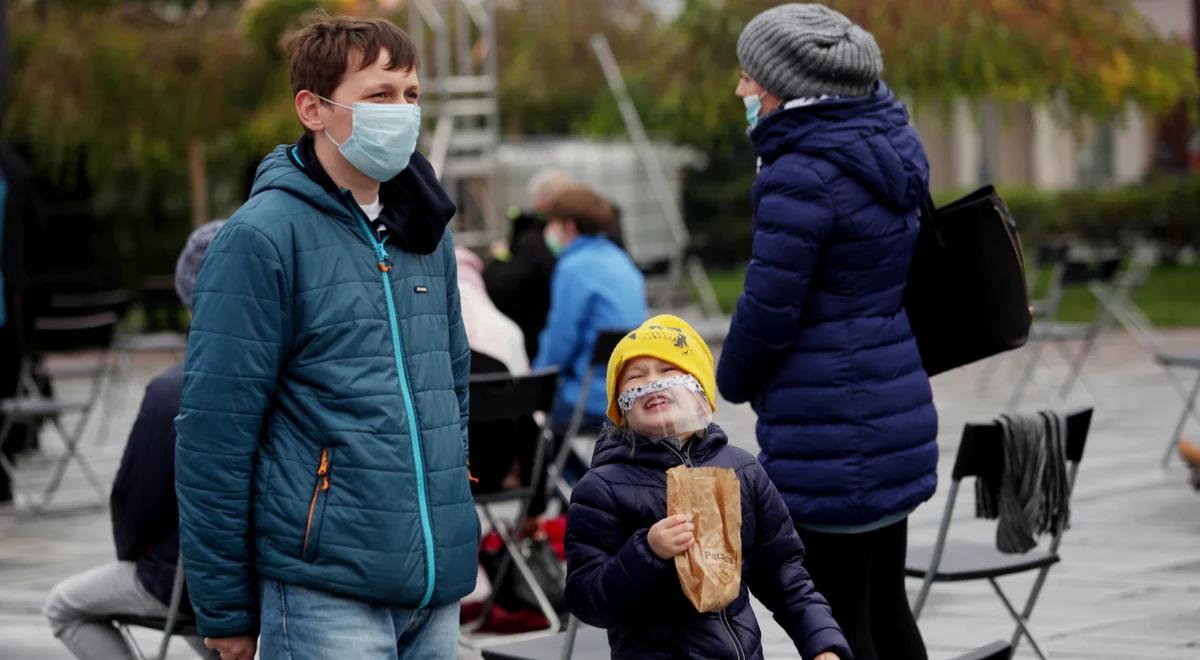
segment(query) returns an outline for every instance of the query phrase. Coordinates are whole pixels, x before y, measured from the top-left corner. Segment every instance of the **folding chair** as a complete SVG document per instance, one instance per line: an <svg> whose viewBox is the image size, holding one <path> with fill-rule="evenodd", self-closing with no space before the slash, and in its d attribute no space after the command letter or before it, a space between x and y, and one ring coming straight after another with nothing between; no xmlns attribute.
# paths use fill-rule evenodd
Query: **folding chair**
<svg viewBox="0 0 1200 660"><path fill-rule="evenodd" d="M83 316L112 311L118 317L118 327L112 339L112 351L108 360L74 371L71 377L85 377L91 375L87 370L93 368L102 370L100 377L105 379L103 405L109 414L100 415L95 434L97 444L102 444L108 439L110 422L113 416L111 412L120 409L124 401L124 385L128 382L131 368L123 364L121 346L127 335L120 327L120 323L125 317L132 302L132 294L124 289L52 294L43 315L48 317ZM52 372L48 374L51 378L65 376L62 372Z"/></svg>
<svg viewBox="0 0 1200 660"><path fill-rule="evenodd" d="M54 426L64 445L64 453L57 458L48 483L42 493L41 501L37 502L32 492L20 487L17 467L0 453L0 468L8 473L14 488L14 495L20 494L29 501L32 512L42 511L49 505L61 482L69 463L74 460L98 495L97 505L103 507L109 494L88 464L78 452L83 432L102 394L104 381L109 369L111 344L118 318L114 312L109 311L80 317L42 317L34 320L35 337L40 351L53 349L56 354L78 358L77 362L59 367L50 364L45 367L45 373L57 383L68 380L86 381L87 394L83 398L70 400L43 394L38 387L30 360L25 360L21 368L21 382L16 396L0 401L0 411L5 416L0 428L0 437L6 437L13 424L25 423L31 436L40 423L47 422ZM77 416L74 424L65 424L62 417L73 414Z"/></svg>
<svg viewBox="0 0 1200 660"><path fill-rule="evenodd" d="M1082 382L1082 366L1091 353L1106 321L1106 314L1099 308L1090 323L1073 323L1054 320L1058 312L1066 288L1073 285L1111 282L1118 272L1121 262L1119 256L1097 260L1066 260L1058 271L1050 295L1036 313L1044 319L1035 321L1030 329L1029 344L1025 352L1026 358L1022 372L1005 408L1011 410L1017 407L1039 364L1045 347L1050 344L1054 345L1068 365L1068 374L1059 389L1059 399L1065 398L1076 382ZM1066 343L1080 341L1079 349L1073 354L1068 350Z"/></svg>
<svg viewBox="0 0 1200 660"><path fill-rule="evenodd" d="M581 624L577 618L569 616L567 628L565 632L529 640L524 640L491 646L482 650L483 660L551 660L555 658L562 660L607 660L612 656L606 632L601 629Z"/></svg>
<svg viewBox="0 0 1200 660"><path fill-rule="evenodd" d="M538 413L549 413L557 387L558 369L548 367L523 376L511 376L507 374L489 374L472 376L470 380L470 418L472 422L490 422L514 420ZM506 552L496 573L495 586L504 583L510 564L515 565L521 578L532 592L540 610L548 622L547 630L556 631L560 629L561 623L557 614L526 561L508 526L501 523L491 508L496 504L514 503L518 506L517 523L525 518L531 500L544 477L546 450L550 440L550 431L543 425L540 431L534 453L532 474L528 484L520 487L475 495L476 507L500 537ZM468 633L477 631L487 619L494 604L496 590L485 601L478 621L463 628ZM482 441L471 437L471 442Z"/></svg>
<svg viewBox="0 0 1200 660"><path fill-rule="evenodd" d="M608 361L617 344L628 334L629 330L604 330L599 332L595 341L589 363L583 376L580 392L568 426L563 436L562 445L558 448L550 467L549 474L551 481L547 494L551 495L555 491L566 501L570 500L572 489L566 480L564 472L567 462L573 455L585 465L590 464L590 457L582 456L574 446L574 440L579 435L586 412L592 382L597 369L606 370Z"/></svg>
<svg viewBox="0 0 1200 660"><path fill-rule="evenodd" d="M1060 561L1058 550L1063 532L1056 533L1045 550L1036 549L1024 554L1003 554L993 544L970 541L946 542L961 481L966 477L1001 476L1005 464L1001 426L994 422L989 424L969 424L965 426L952 473L952 480L936 541L933 546L917 546L909 548L905 575L923 580L913 609L915 617L919 618L933 583L986 579L1017 625L1010 643L1014 652L1022 636L1027 637L1039 658L1045 658L1027 624L1051 566ZM1072 491L1086 442L1093 412L1090 407L1067 415L1066 455L1068 462L1068 489ZM997 583L997 578L1030 571L1037 571L1035 582L1022 610L1018 612Z"/></svg>
<svg viewBox="0 0 1200 660"><path fill-rule="evenodd" d="M130 627L139 627L162 631L162 636L157 653L154 657L158 660L166 660L170 642L173 636L181 636L190 637L199 635L193 617L181 612L181 607L185 581L181 554L177 561L172 590L169 601L167 614L163 617L148 617L119 615L112 617L112 623L118 627L131 654L138 660L146 660L131 631Z"/></svg>
<svg viewBox="0 0 1200 660"><path fill-rule="evenodd" d="M1196 379L1188 394L1184 396L1184 408L1177 422L1162 460L1162 465L1164 469L1169 465L1172 455L1177 452L1180 440L1189 417L1195 416L1197 408L1196 403L1197 398L1200 393L1200 355L1185 356L1165 354L1159 353L1156 357L1156 362L1168 370L1174 368L1184 368L1194 370L1196 374Z"/></svg>

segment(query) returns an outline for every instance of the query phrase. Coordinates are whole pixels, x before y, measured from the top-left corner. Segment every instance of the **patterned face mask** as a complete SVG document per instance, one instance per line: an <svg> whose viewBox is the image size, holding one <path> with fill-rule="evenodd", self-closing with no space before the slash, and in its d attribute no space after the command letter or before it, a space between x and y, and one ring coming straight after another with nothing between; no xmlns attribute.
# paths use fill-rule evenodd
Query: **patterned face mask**
<svg viewBox="0 0 1200 660"><path fill-rule="evenodd" d="M704 430L711 423L712 415L711 408L697 379L688 373L656 381L628 389L618 396L617 403L628 425L629 429L641 436L653 440L668 438L680 438L686 435Z"/></svg>

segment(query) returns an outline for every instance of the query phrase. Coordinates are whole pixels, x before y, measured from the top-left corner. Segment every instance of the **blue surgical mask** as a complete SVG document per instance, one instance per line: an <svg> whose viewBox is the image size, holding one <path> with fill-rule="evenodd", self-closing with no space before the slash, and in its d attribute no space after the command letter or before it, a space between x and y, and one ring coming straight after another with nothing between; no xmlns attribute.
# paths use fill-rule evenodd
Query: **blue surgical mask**
<svg viewBox="0 0 1200 660"><path fill-rule="evenodd" d="M420 129L420 107L414 104L357 103L350 107L318 96L335 106L352 110L352 129L350 137L340 144L326 130L325 135L333 143L348 162L365 175L379 182L389 181L406 168L415 150Z"/></svg>
<svg viewBox="0 0 1200 660"><path fill-rule="evenodd" d="M759 120L762 108L762 99L757 95L752 94L742 97L746 110L746 119L749 129L753 131Z"/></svg>

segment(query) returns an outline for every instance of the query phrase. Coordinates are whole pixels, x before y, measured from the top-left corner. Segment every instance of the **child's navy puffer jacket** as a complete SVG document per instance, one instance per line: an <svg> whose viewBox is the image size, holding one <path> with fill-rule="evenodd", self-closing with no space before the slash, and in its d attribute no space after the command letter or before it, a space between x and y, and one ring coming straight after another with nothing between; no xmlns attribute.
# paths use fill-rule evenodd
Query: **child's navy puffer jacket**
<svg viewBox="0 0 1200 660"><path fill-rule="evenodd" d="M744 660L763 658L760 630L749 602L750 591L771 610L806 659L831 650L844 659L853 657L825 599L816 591L802 561L803 547L782 500L760 464L747 452L729 445L722 429L712 424L703 438L692 439L681 451L663 442L638 441L636 449L625 434L609 425L598 440L592 466L573 491L565 540L568 564L566 595L570 612L590 625L607 628L613 659L689 658ZM666 516L666 470L685 463L695 467L724 467L734 469L741 484L743 565L741 590L737 598L721 612L698 614L681 590L673 561L658 558L647 543L648 528Z"/></svg>

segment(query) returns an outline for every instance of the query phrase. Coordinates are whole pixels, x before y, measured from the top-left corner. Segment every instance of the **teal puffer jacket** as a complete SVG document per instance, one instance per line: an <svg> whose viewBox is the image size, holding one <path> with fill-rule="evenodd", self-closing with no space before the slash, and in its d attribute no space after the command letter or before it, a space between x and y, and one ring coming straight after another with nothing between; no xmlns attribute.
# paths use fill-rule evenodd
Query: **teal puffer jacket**
<svg viewBox="0 0 1200 660"><path fill-rule="evenodd" d="M446 225L454 210L426 161L416 154L408 169L380 190L387 214L371 227L347 191L336 189L313 156L310 141L277 148L259 168L249 201L234 215L211 244L195 288L192 327L188 343L176 457L182 552L192 601L202 636L229 636L258 631L258 578L263 577L389 606L416 607L452 603L474 590L479 526L469 487L466 462L469 350L461 316L452 239ZM390 229L382 246L376 240L381 222Z"/></svg>

